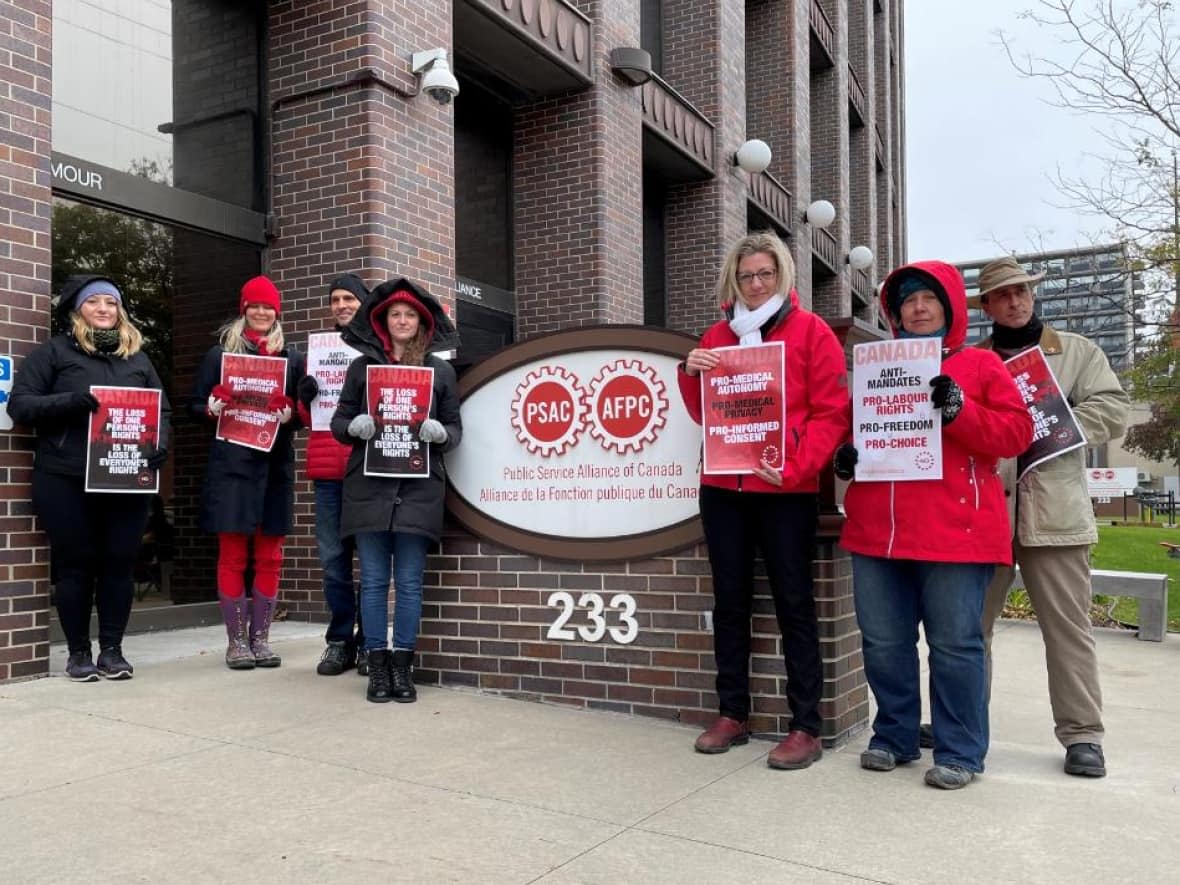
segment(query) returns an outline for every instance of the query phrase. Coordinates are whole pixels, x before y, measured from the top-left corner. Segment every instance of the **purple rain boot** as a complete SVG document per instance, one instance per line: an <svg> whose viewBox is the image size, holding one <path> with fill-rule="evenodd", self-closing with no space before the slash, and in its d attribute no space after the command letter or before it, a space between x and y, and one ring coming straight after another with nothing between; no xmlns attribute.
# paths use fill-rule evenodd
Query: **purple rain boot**
<svg viewBox="0 0 1180 885"><path fill-rule="evenodd" d="M219 605L226 628L228 643L225 659L227 667L234 670L253 669L256 665L255 657L250 649L247 633L247 623L246 600L244 596L234 598L219 592L218 597Z"/></svg>
<svg viewBox="0 0 1180 885"><path fill-rule="evenodd" d="M277 600L273 597L266 597L255 590L251 597L250 648L257 667L264 668L280 667L282 658L270 649L268 644L269 630Z"/></svg>

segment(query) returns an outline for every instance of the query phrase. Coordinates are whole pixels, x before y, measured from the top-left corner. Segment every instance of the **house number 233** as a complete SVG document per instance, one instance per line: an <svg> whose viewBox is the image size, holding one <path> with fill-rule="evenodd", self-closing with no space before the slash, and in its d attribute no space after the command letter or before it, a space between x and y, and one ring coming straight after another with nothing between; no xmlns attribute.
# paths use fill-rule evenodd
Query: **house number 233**
<svg viewBox="0 0 1180 885"><path fill-rule="evenodd" d="M634 641L638 634L638 624L635 619L636 603L630 594L616 594L604 605L604 598L599 593L585 592L578 597L576 604L572 594L565 591L555 591L548 596L547 606L559 608L557 618L548 628L547 639L570 640L580 639L587 642L596 642L601 640L609 633L611 640L621 644L628 644ZM585 608L589 623L574 628L565 626L576 610ZM618 613L619 626L607 626L605 612L607 608Z"/></svg>

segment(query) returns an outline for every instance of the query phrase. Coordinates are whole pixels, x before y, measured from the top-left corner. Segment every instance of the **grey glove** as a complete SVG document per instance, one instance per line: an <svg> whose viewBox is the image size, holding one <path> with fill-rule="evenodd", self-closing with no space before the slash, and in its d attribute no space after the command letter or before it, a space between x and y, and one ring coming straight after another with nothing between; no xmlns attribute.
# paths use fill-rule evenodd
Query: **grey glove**
<svg viewBox="0 0 1180 885"><path fill-rule="evenodd" d="M372 438L376 432L376 425L374 420L369 414L359 414L350 421L347 430L348 434L366 441Z"/></svg>
<svg viewBox="0 0 1180 885"><path fill-rule="evenodd" d="M419 435L420 440L429 443L445 443L448 438L448 434L443 424L437 420L428 418L424 420L420 428Z"/></svg>

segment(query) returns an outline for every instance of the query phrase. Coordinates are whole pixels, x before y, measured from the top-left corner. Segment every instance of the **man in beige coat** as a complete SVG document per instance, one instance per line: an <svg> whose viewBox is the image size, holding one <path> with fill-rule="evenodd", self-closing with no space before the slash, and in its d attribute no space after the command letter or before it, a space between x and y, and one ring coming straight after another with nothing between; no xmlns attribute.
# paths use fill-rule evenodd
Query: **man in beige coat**
<svg viewBox="0 0 1180 885"><path fill-rule="evenodd" d="M1106 774L1102 743L1104 734L1096 653L1089 613L1091 590L1089 551L1098 538L1085 476L1085 449L1080 447L1034 467L1017 484L1015 461L1000 463L1014 528L1014 556L1039 623L1045 645L1049 690L1057 738L1066 749L1065 773L1099 778ZM1028 275L1013 257L993 261L980 270L978 304L993 321L992 336L979 344L1006 359L1039 344L1090 446L1097 446L1124 434L1130 402L1102 350L1087 338L1045 326L1035 314L1033 284L1044 275ZM989 653L994 624L1003 609L1013 575L1012 568L998 567L985 601L983 629Z"/></svg>

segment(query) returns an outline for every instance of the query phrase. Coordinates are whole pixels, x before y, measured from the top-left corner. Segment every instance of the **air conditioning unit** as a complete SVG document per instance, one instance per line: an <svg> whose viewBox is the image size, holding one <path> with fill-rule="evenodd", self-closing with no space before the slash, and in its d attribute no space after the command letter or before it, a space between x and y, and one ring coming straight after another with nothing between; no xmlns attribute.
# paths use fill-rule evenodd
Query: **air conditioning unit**
<svg viewBox="0 0 1180 885"><path fill-rule="evenodd" d="M1144 471L1137 471L1137 483L1141 485L1151 482L1152 476L1150 472Z"/></svg>

